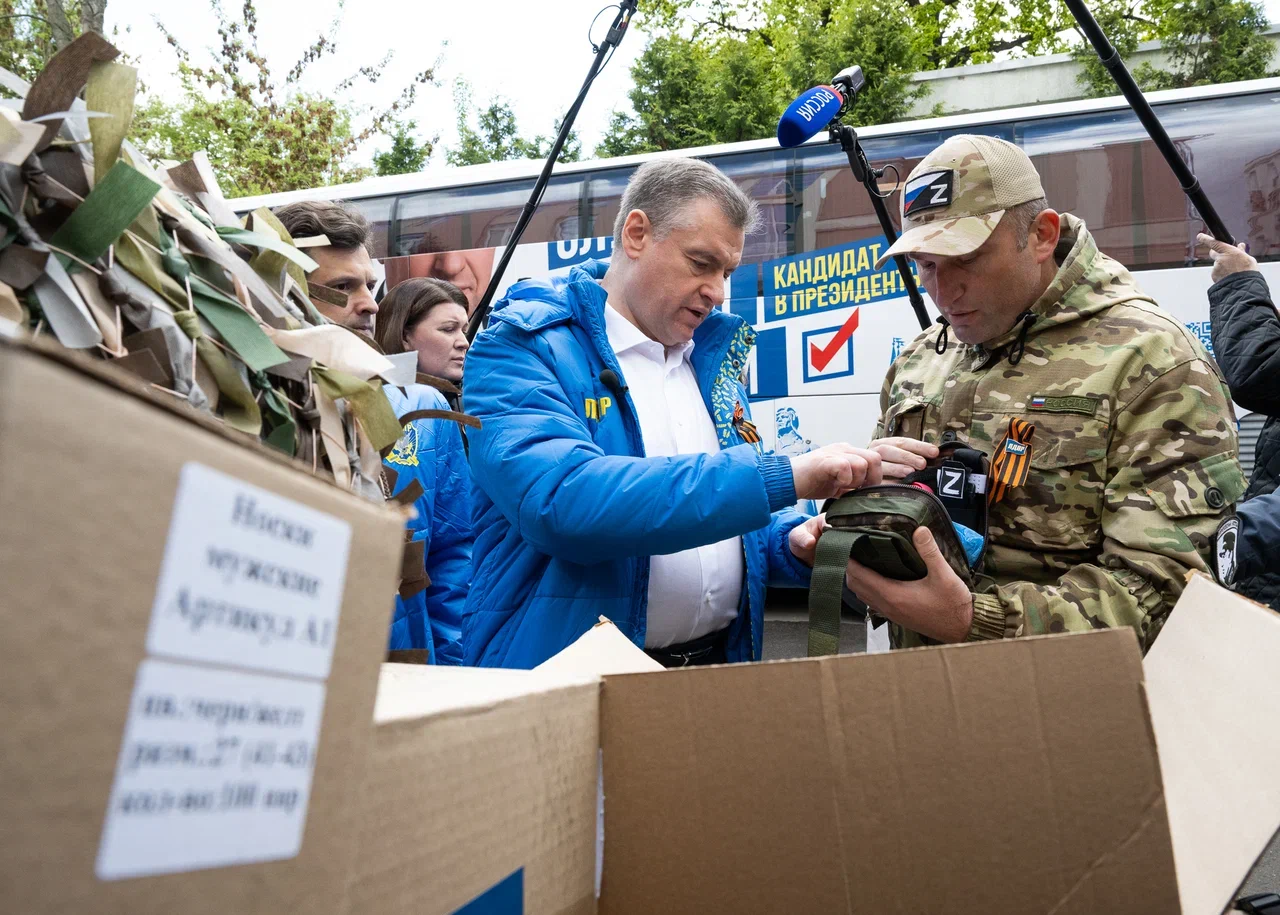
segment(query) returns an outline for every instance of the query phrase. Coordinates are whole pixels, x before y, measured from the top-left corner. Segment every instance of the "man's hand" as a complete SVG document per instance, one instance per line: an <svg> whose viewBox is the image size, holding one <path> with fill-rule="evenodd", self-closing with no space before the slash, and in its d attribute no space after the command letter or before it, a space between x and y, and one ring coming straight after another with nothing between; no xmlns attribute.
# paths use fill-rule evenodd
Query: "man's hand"
<svg viewBox="0 0 1280 915"><path fill-rule="evenodd" d="M833 498L865 485L875 485L882 481L880 456L874 452L852 447L844 442L827 446L803 455L796 456L791 459L794 485L798 499L820 499Z"/></svg>
<svg viewBox="0 0 1280 915"><path fill-rule="evenodd" d="M915 471L924 469L928 459L938 458L939 450L937 446L919 440L902 437L888 437L873 441L867 448L881 456L883 477L887 479L902 479Z"/></svg>
<svg viewBox="0 0 1280 915"><path fill-rule="evenodd" d="M846 569L846 584L857 596L881 615L907 629L941 642L960 642L967 638L972 624L973 598L966 585L953 570L942 555L928 528L920 527L913 533L913 542L927 569L926 577L917 581L903 582L889 579L851 560Z"/></svg>
<svg viewBox="0 0 1280 915"><path fill-rule="evenodd" d="M815 560L816 548L820 536L827 526L825 522L825 513L816 516L799 525L793 527L789 533L789 542L790 550L796 558L812 568Z"/></svg>
<svg viewBox="0 0 1280 915"><path fill-rule="evenodd" d="M1213 265L1211 278L1214 283L1234 273L1258 270L1258 262L1247 252L1245 242L1235 247L1200 232L1197 236L1198 243L1209 247Z"/></svg>

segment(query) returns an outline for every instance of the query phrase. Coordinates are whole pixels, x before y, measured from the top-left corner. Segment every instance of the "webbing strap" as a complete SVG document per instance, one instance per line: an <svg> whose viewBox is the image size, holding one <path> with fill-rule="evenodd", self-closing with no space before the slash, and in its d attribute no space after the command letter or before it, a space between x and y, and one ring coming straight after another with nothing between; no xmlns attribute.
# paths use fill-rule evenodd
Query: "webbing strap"
<svg viewBox="0 0 1280 915"><path fill-rule="evenodd" d="M841 622L842 592L846 567L853 547L862 535L857 532L829 528L822 533L817 545L809 593L809 616L808 657L838 654Z"/></svg>
<svg viewBox="0 0 1280 915"><path fill-rule="evenodd" d="M399 421L402 427L413 421L424 419L444 419L477 429L482 428L481 421L474 417L464 413L449 410L429 409L422 409L409 412L399 417Z"/></svg>

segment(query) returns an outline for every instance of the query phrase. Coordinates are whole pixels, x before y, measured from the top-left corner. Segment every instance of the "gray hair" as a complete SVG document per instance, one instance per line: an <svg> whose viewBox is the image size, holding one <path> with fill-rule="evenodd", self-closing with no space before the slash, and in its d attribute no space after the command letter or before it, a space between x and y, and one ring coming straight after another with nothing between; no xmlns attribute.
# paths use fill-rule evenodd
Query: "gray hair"
<svg viewBox="0 0 1280 915"><path fill-rule="evenodd" d="M732 180L717 168L701 160L681 157L668 157L647 162L635 171L625 188L615 222L613 235L615 249L621 249L623 228L628 214L635 209L646 213L657 238L661 239L673 229L681 226L690 205L701 199L713 200L734 227L748 234L754 232L760 222L759 207Z"/></svg>
<svg viewBox="0 0 1280 915"><path fill-rule="evenodd" d="M1015 236L1017 251L1025 250L1029 242L1029 234L1031 226L1040 213L1049 208L1046 199L1042 197L1008 208L1003 219L1007 220Z"/></svg>

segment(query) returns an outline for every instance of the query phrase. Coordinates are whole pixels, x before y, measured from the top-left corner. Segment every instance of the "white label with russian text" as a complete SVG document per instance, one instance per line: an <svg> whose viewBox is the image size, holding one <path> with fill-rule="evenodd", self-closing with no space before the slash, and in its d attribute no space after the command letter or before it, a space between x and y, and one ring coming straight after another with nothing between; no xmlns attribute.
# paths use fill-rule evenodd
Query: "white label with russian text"
<svg viewBox="0 0 1280 915"><path fill-rule="evenodd" d="M296 857L301 847L325 696L323 683L148 660L139 667L95 869L100 880L110 880Z"/></svg>
<svg viewBox="0 0 1280 915"><path fill-rule="evenodd" d="M147 643L149 653L324 679L329 675L344 587L352 529L347 522L200 464L188 462L182 470L154 604Z"/></svg>

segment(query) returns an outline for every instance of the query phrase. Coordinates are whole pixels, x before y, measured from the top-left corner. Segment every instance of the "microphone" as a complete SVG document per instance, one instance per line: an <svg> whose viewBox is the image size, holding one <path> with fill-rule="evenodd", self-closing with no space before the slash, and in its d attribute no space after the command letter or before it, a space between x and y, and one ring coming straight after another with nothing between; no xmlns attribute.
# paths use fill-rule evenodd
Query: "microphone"
<svg viewBox="0 0 1280 915"><path fill-rule="evenodd" d="M629 389L627 386L623 385L617 373L610 369L605 369L599 375L599 379L614 395L617 400L621 401L624 395Z"/></svg>
<svg viewBox="0 0 1280 915"><path fill-rule="evenodd" d="M779 119L777 131L778 142L784 148L797 147L823 130L837 114L843 105L843 96L834 86L825 85L812 88L793 101Z"/></svg>

